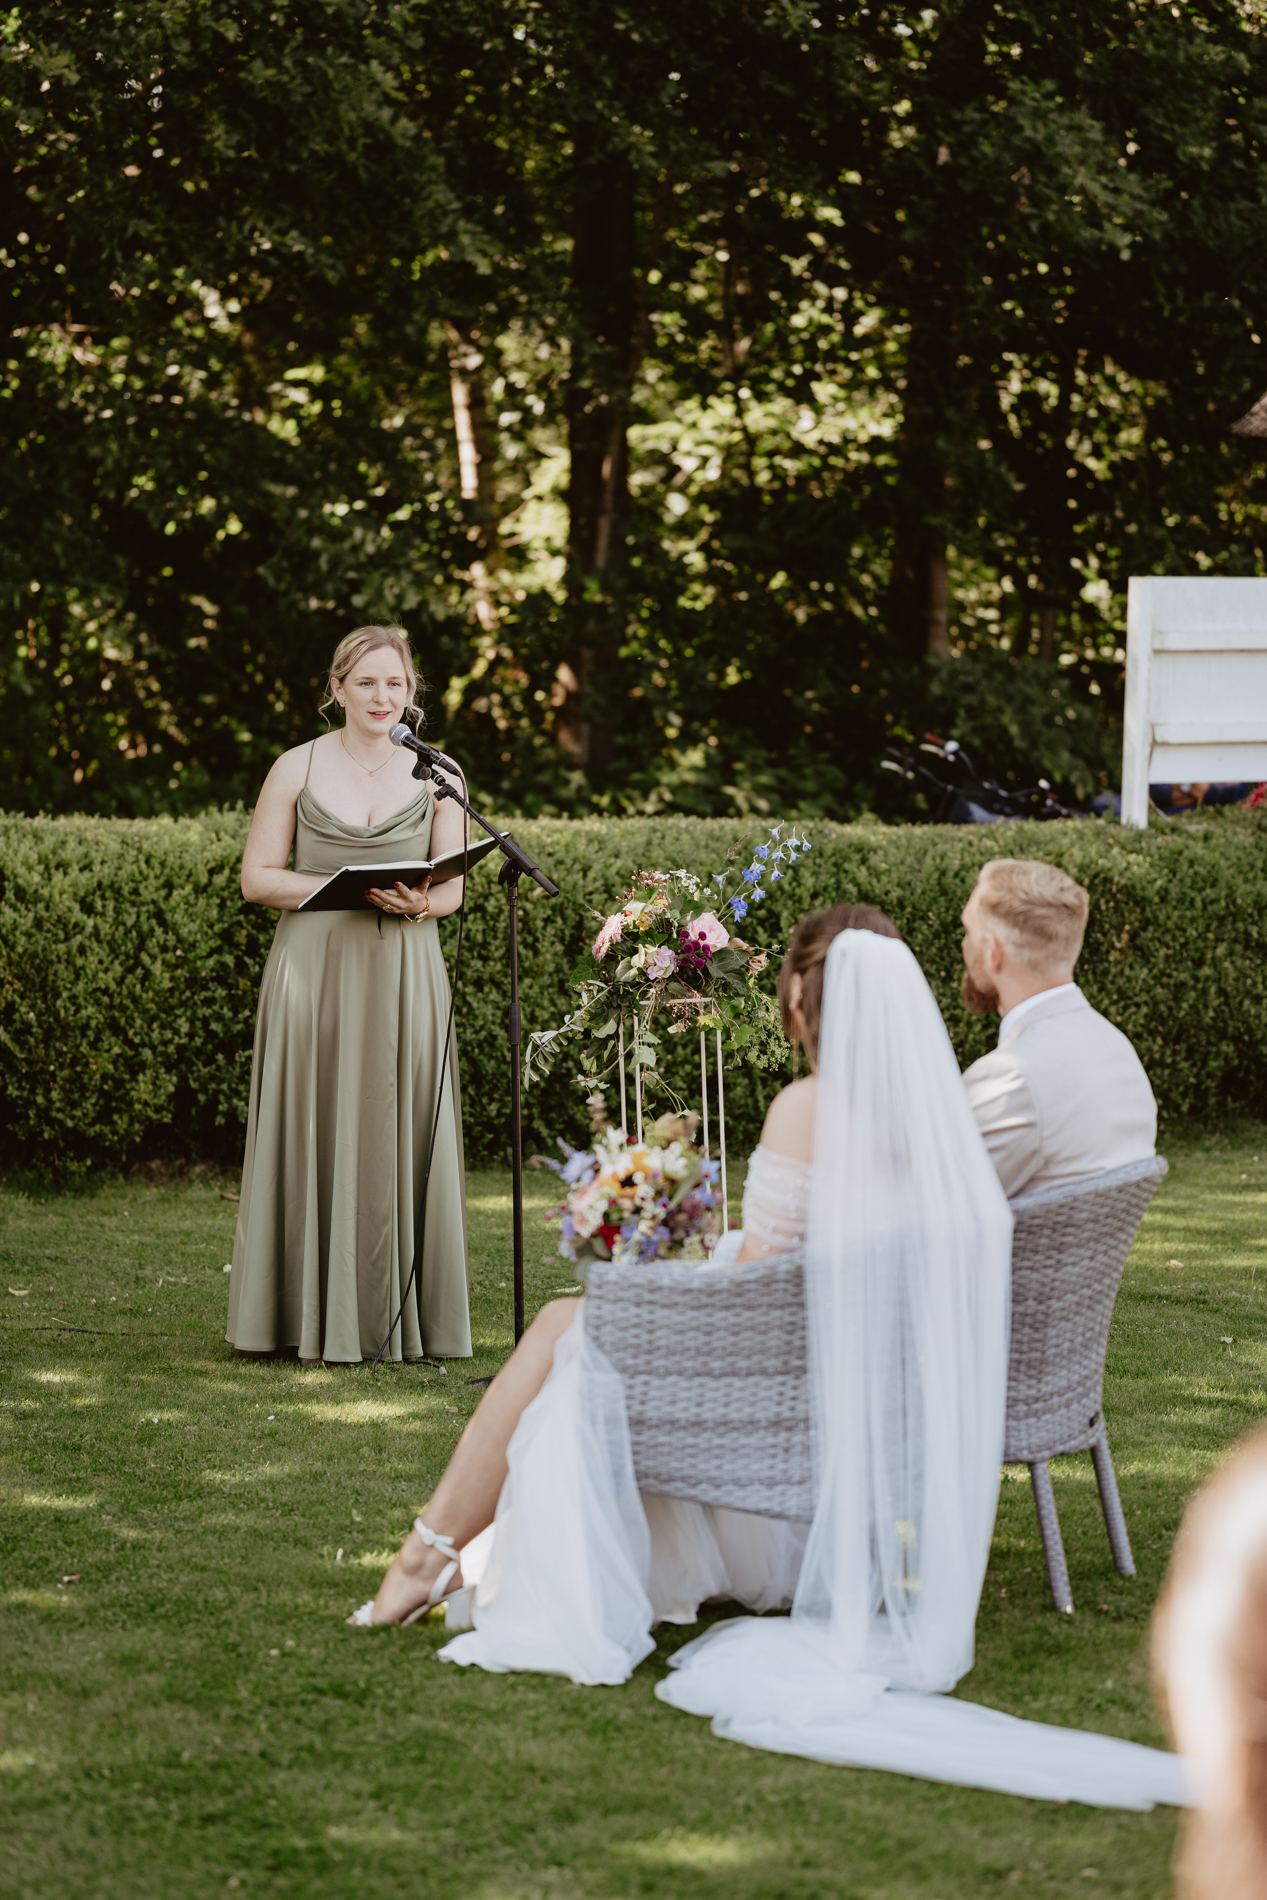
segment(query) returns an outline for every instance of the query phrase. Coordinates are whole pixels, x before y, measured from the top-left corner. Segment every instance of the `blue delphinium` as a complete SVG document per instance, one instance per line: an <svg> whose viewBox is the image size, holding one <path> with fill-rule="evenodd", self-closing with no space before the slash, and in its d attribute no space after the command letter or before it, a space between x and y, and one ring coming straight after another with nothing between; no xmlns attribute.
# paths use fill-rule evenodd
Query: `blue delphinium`
<svg viewBox="0 0 1267 1900"><path fill-rule="evenodd" d="M752 884L758 883L762 872L758 866L752 866L747 868L742 872L742 876L745 882Z"/></svg>
<svg viewBox="0 0 1267 1900"><path fill-rule="evenodd" d="M747 902L741 897L736 897L732 902L731 908L736 919L740 921L746 916L748 908Z"/></svg>

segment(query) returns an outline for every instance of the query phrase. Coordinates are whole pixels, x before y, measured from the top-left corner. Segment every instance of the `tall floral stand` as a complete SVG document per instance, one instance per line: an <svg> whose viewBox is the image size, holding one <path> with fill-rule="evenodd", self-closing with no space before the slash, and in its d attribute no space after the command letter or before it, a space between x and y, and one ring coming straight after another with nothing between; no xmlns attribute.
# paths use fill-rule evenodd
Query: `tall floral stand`
<svg viewBox="0 0 1267 1900"><path fill-rule="evenodd" d="M722 1210L721 1232L729 1232L729 1210L726 1149L722 1031L715 1032L716 1050L716 1077L718 1140ZM711 1158L707 1050L707 1031L701 1030L699 1036L700 1070L702 1110L702 1141L705 1160ZM640 1061L635 1016L633 1058L634 1074L635 1138L640 1145L643 1138L643 1065ZM628 1138L628 1122L626 1076L626 1050L623 1022L619 1032L620 1111L622 1136Z"/></svg>

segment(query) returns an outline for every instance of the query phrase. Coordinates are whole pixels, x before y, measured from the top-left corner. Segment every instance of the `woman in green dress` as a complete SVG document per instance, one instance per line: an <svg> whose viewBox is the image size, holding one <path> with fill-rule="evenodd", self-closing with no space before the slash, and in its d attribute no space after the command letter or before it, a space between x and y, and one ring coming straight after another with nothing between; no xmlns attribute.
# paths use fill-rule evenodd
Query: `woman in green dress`
<svg viewBox="0 0 1267 1900"><path fill-rule="evenodd" d="M398 882L368 892L371 910L296 915L299 904L344 863L424 861L463 844L464 813L412 778L413 755L391 744L389 731L415 702L418 681L406 636L397 628L368 627L346 637L334 654L326 702L343 709L344 725L280 756L268 775L255 810L243 858L242 895L282 913L261 984L240 1205L230 1283L228 1341L248 1353L296 1349L303 1363L354 1362L375 1356L402 1301L419 1245L418 1274L388 1348L394 1358L471 1355L462 1136L456 1046L451 1044L423 1225L422 1193L431 1146L450 994L435 920L460 906L463 880L409 888Z"/></svg>

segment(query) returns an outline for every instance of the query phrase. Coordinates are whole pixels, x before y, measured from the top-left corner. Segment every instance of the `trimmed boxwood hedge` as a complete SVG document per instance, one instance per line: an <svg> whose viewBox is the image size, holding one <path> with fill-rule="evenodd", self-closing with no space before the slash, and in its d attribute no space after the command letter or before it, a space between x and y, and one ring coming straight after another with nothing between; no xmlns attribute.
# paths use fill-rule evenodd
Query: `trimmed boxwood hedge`
<svg viewBox="0 0 1267 1900"><path fill-rule="evenodd" d="M44 819L0 815L0 1124L9 1161L66 1169L116 1167L149 1155L232 1161L241 1151L257 988L274 927L273 913L242 903L237 873L249 815L238 809L179 820ZM1060 864L1090 889L1092 913L1079 978L1090 999L1130 1036L1148 1069L1165 1118L1192 1121L1267 1110L1267 818L1238 811L1136 832L1100 822L953 828L813 825L811 854L745 924L750 940L778 948L800 912L841 900L879 903L902 928L936 992L962 1063L988 1048L995 1024L970 1017L959 1002L959 913L980 865L993 855L1031 856ZM514 830L562 888L553 902L525 882L522 903L522 987L526 1031L558 1022L569 1005L568 973L637 867L717 868L744 824L672 819L516 822ZM508 1157L506 907L491 863L472 877L458 1019L468 1157L474 1164ZM529 1150L584 1133L584 1107L566 1064L525 1098ZM781 1077L739 1065L726 1076L728 1140L737 1152L754 1142L764 1105ZM694 1099L698 1044L672 1050L670 1071ZM452 919L441 927L450 957L458 931Z"/></svg>

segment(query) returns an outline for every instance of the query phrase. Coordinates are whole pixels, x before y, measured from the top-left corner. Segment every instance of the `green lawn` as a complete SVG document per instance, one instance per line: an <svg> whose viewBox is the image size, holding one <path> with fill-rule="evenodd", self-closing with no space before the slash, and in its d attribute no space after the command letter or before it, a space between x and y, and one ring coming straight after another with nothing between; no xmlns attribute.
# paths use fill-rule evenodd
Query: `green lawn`
<svg viewBox="0 0 1267 1900"><path fill-rule="evenodd" d="M295 1363L242 1362L223 1343L233 1183L117 1184L59 1199L0 1193L4 1553L0 1671L0 1892L39 1900L255 1894L505 1900L724 1895L735 1900L1050 1893L1165 1895L1176 1819L1034 1803L747 1751L653 1699L677 1630L622 1689L584 1689L543 1677L498 1678L437 1664L441 1628L352 1633L341 1618L370 1591L480 1395L464 1382L496 1367L509 1347L509 1179L471 1178L477 1360L448 1367L302 1371ZM1174 1167L1127 1269L1110 1351L1107 1413L1140 1576L1130 1583L1112 1572L1088 1458L1068 1459L1055 1473L1078 1614L1063 1621L1050 1608L1026 1473L1008 1471L978 1629L979 1662L960 1692L1017 1713L1156 1742L1146 1651L1148 1617L1187 1495L1221 1452L1267 1405L1267 1129L1166 1145ZM568 1283L539 1225L547 1185L529 1176L530 1310Z"/></svg>

